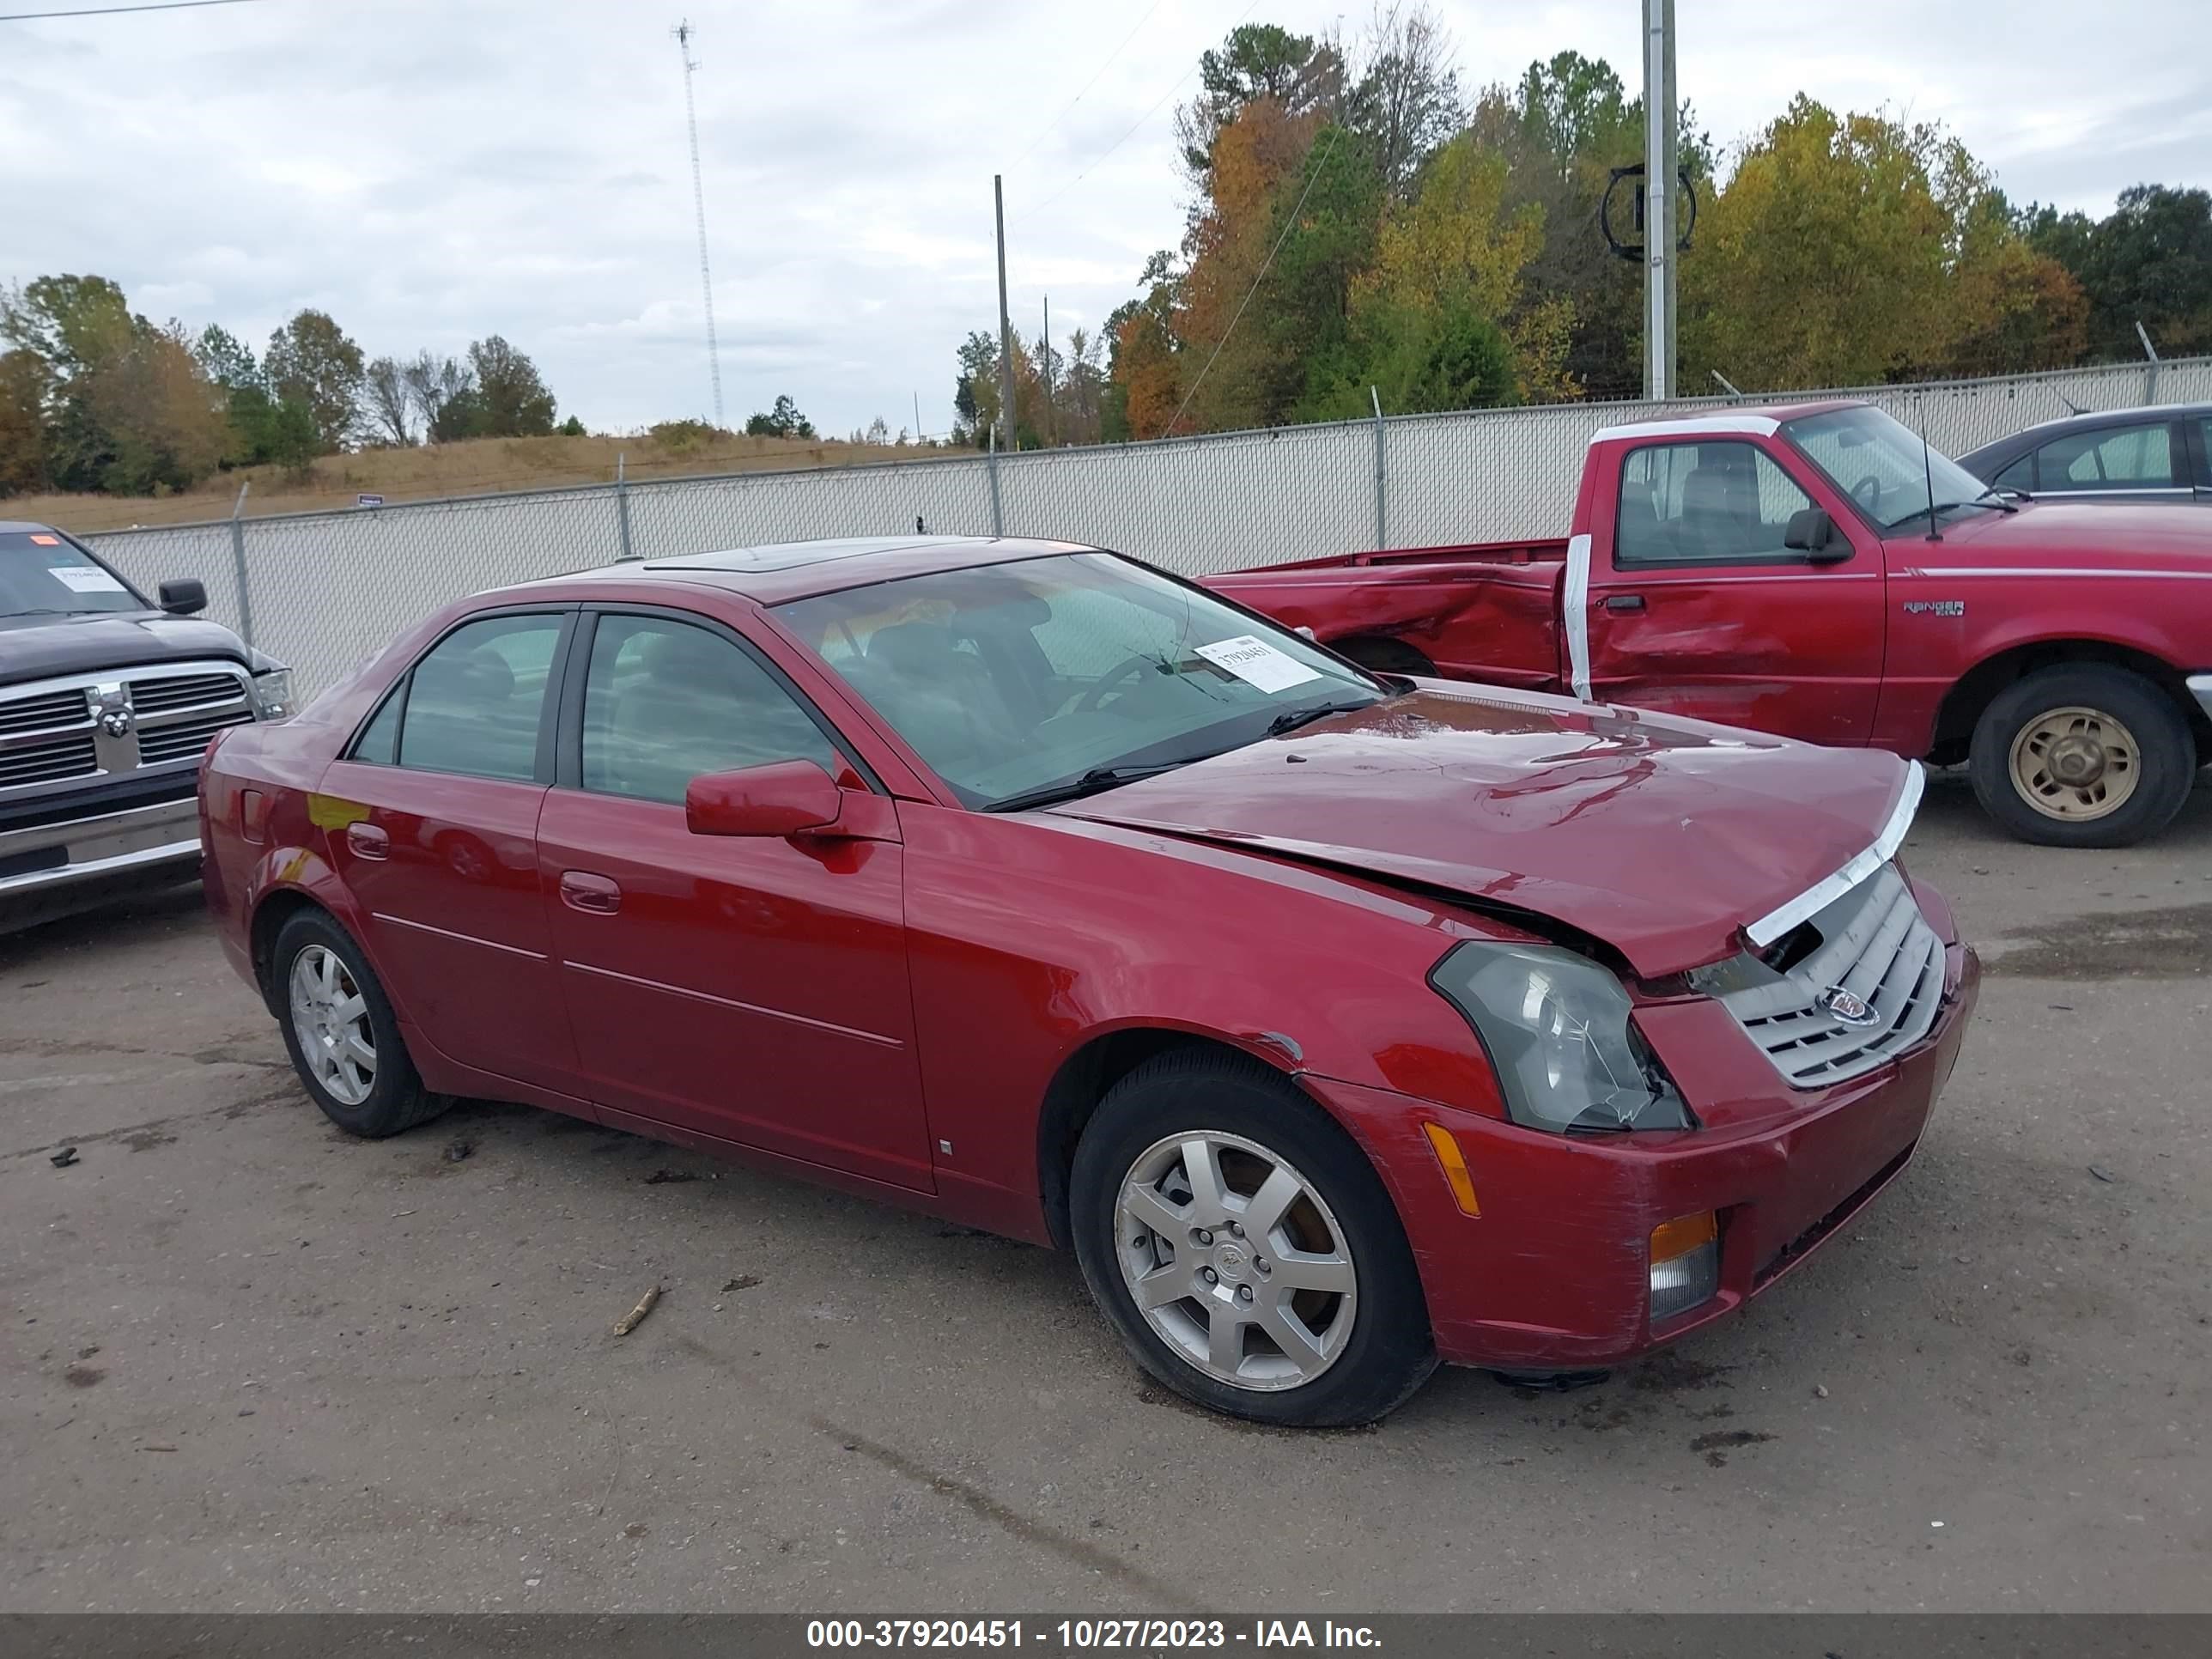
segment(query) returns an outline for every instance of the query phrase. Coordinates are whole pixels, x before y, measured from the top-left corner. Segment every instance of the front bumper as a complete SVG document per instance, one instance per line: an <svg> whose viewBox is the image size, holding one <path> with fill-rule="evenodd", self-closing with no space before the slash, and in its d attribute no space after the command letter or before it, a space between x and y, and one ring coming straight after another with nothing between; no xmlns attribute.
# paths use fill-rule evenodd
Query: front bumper
<svg viewBox="0 0 2212 1659"><path fill-rule="evenodd" d="M198 873L201 848L196 797L188 793L179 799L0 833L0 930L27 926L101 899L115 890L188 880Z"/></svg>
<svg viewBox="0 0 2212 1659"><path fill-rule="evenodd" d="M1710 1076L1676 1076L1695 1107L1726 1098L1702 1130L1596 1139L1547 1133L1389 1091L1306 1075L1302 1080L1364 1145L1395 1199L1417 1260L1439 1355L1453 1363L1533 1370L1619 1363L1725 1316L1797 1266L1900 1173L1917 1146L1938 1093L1950 1076L1978 991L1979 966L1970 949L1947 947L1945 1006L1926 1039L1877 1072L1825 1091L1792 1091L1748 1043L1713 1054ZM1695 1308L1655 1326L1650 1316L1649 1237L1664 1222L1711 1210L1720 1218L1719 1291ZM1456 1138L1473 1176L1480 1216L1466 1216L1453 1198L1420 1125L1440 1122Z"/></svg>

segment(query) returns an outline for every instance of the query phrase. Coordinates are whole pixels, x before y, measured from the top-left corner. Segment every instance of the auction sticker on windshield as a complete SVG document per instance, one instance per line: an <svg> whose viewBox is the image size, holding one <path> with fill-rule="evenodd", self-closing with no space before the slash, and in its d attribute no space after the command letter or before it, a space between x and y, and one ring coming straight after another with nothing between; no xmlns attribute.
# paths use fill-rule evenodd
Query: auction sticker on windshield
<svg viewBox="0 0 2212 1659"><path fill-rule="evenodd" d="M118 592L125 591L123 584L104 570L94 566L51 566L53 575L72 591L79 593Z"/></svg>
<svg viewBox="0 0 2212 1659"><path fill-rule="evenodd" d="M1258 637L1247 635L1195 647L1196 653L1231 674L1250 684L1264 692L1273 692L1322 678L1317 671L1303 664Z"/></svg>

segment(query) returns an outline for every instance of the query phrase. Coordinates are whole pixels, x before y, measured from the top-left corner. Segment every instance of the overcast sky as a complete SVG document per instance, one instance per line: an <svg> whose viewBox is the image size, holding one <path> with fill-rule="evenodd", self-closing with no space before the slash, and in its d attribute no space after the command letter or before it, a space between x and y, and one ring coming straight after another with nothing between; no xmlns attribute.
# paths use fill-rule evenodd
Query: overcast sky
<svg viewBox="0 0 2212 1659"><path fill-rule="evenodd" d="M1131 291L1146 254L1179 237L1183 206L1171 157L1171 109L1194 86L1196 56L1242 19L1358 35L1365 0L1181 0L733 3L732 0L258 0L201 9L0 24L0 281L65 270L108 275L152 318L220 322L255 345L301 305L328 309L370 354L459 351L471 337L498 331L536 358L562 407L599 430L710 410L679 58L669 28L690 7L725 409L732 425L787 391L824 432L840 435L874 417L942 433L951 420L954 347L968 329L995 327L990 175L1006 174L1015 325L1033 337L1049 292L1054 335L1097 322ZM2072 0L1867 0L1815 9L1757 0L1679 0L1680 87L1723 149L1775 115L1792 94L1948 122L2013 195L2102 212L2128 183L2212 184L2212 60L2202 50L2201 0L2141 0L2111 14ZM1469 85L1515 76L1530 59L1569 47L1610 60L1638 89L1638 0L1437 0ZM2 15L103 0L0 0Z"/></svg>

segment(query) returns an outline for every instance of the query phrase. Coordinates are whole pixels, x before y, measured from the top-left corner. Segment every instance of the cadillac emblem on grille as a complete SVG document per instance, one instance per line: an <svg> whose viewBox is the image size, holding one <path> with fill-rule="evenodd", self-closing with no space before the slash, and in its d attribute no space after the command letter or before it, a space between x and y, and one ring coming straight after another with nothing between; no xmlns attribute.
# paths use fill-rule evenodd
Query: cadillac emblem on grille
<svg viewBox="0 0 2212 1659"><path fill-rule="evenodd" d="M1821 1006L1841 1024L1855 1027L1870 1026L1878 1023L1880 1017L1863 998L1838 985L1830 988L1820 999Z"/></svg>

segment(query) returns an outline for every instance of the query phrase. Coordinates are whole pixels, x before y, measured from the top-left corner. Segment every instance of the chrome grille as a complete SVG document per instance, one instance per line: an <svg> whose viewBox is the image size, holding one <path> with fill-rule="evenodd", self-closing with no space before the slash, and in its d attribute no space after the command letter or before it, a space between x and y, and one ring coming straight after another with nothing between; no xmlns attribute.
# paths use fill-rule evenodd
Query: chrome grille
<svg viewBox="0 0 2212 1659"><path fill-rule="evenodd" d="M18 746L0 747L0 788L52 782L95 775L99 773L94 735L88 730L77 733L37 737Z"/></svg>
<svg viewBox="0 0 2212 1659"><path fill-rule="evenodd" d="M1872 1071L1924 1037L1935 1021L1942 997L1944 961L1942 944L1922 916L1910 888L1893 864L1885 864L1874 875L1844 894L1777 943L1764 958L1746 955L1692 975L1692 982L1719 1000L1792 1086L1814 1089ZM1849 1024L1831 1011L1826 999L1838 989L1864 1001L1873 1018L1865 1024Z"/></svg>
<svg viewBox="0 0 2212 1659"><path fill-rule="evenodd" d="M125 775L152 768L179 767L197 761L213 736L225 726L249 723L254 719L246 671L238 665L214 659L176 664L97 670L0 690L0 792L35 789L55 784Z"/></svg>
<svg viewBox="0 0 2212 1659"><path fill-rule="evenodd" d="M239 678L233 673L218 672L129 680L131 704L139 715L220 703L235 703L242 696Z"/></svg>
<svg viewBox="0 0 2212 1659"><path fill-rule="evenodd" d="M86 695L82 687L46 692L11 700L0 690L0 735L80 726L89 728L91 722Z"/></svg>
<svg viewBox="0 0 2212 1659"><path fill-rule="evenodd" d="M155 728L142 728L139 736L140 766L150 766L189 757L197 757L216 732L233 725L249 723L253 719L250 710L240 709L202 714Z"/></svg>

